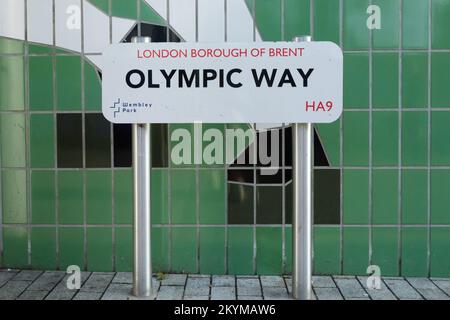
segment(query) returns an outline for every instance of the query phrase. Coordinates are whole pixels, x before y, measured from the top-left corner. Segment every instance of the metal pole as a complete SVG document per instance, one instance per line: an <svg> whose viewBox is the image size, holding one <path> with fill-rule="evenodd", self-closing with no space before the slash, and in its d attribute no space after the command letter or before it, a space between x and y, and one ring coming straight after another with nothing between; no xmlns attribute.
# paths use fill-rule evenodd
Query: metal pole
<svg viewBox="0 0 450 320"><path fill-rule="evenodd" d="M292 230L293 252L292 285L292 291L294 299L310 300L312 292L311 286L312 278L312 178L312 161L313 145L312 123L292 124L293 182L293 209ZM300 36L293 39L296 42L311 42L311 36Z"/></svg>
<svg viewBox="0 0 450 320"><path fill-rule="evenodd" d="M151 208L150 204L151 166L150 147L151 149L150 130L150 124L132 124L132 150L133 172L133 207L134 221L133 225L134 233L134 258L133 281L133 294L137 297L145 298L152 296L152 276L151 253ZM132 43L151 43L151 37L132 37Z"/></svg>

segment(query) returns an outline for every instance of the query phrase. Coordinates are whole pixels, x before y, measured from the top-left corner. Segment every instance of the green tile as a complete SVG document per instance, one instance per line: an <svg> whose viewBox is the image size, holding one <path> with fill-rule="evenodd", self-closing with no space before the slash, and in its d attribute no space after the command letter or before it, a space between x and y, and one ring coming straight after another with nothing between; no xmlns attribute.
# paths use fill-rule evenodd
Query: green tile
<svg viewBox="0 0 450 320"><path fill-rule="evenodd" d="M23 113L0 114L0 149L1 163L3 167L25 167L26 161L26 131L25 118Z"/></svg>
<svg viewBox="0 0 450 320"><path fill-rule="evenodd" d="M450 257L449 253L450 241L450 229L447 225L447 227L432 227L431 230L431 266L430 275L433 277L448 277L450 270Z"/></svg>
<svg viewBox="0 0 450 320"><path fill-rule="evenodd" d="M114 16L137 20L137 0L131 0L127 1L121 0L112 0L112 15Z"/></svg>
<svg viewBox="0 0 450 320"><path fill-rule="evenodd" d="M122 272L131 272L133 269L133 231L132 227L117 227L115 230L115 271Z"/></svg>
<svg viewBox="0 0 450 320"><path fill-rule="evenodd" d="M2 170L2 190L3 200L2 198L3 206L3 224L14 223L27 223L27 199L26 176L25 170Z"/></svg>
<svg viewBox="0 0 450 320"><path fill-rule="evenodd" d="M368 108L369 104L369 57L367 53L344 53L344 107L347 108Z"/></svg>
<svg viewBox="0 0 450 320"><path fill-rule="evenodd" d="M153 227L151 236L152 238L152 244L151 242L153 272L167 272L170 268L169 260L170 254L170 246L169 248L170 241L169 239L170 229L166 227Z"/></svg>
<svg viewBox="0 0 450 320"><path fill-rule="evenodd" d="M169 125L170 150L170 165L177 167L193 167L194 163L194 140L194 124L181 124L178 123Z"/></svg>
<svg viewBox="0 0 450 320"><path fill-rule="evenodd" d="M81 58L78 56L56 56L56 68L57 106L58 110L81 110Z"/></svg>
<svg viewBox="0 0 450 320"><path fill-rule="evenodd" d="M32 219L32 223L45 224L53 224L56 222L55 217L55 175L53 171L32 171L31 176L31 192L32 196L31 203L32 210L31 215Z"/></svg>
<svg viewBox="0 0 450 320"><path fill-rule="evenodd" d="M402 172L402 193L401 197L402 205L402 224L427 224L428 201L427 190L428 182L426 170L410 170L404 169Z"/></svg>
<svg viewBox="0 0 450 320"><path fill-rule="evenodd" d="M142 0L140 0L140 16L141 20L147 22L158 25L166 26L166 22L146 1Z"/></svg>
<svg viewBox="0 0 450 320"><path fill-rule="evenodd" d="M30 151L31 167L50 168L54 167L55 160L54 117L52 114L32 114L30 117Z"/></svg>
<svg viewBox="0 0 450 320"><path fill-rule="evenodd" d="M402 276L421 277L428 276L428 256L427 251L428 235L428 231L426 227L410 227L402 229L402 243L401 247L402 253Z"/></svg>
<svg viewBox="0 0 450 320"><path fill-rule="evenodd" d="M264 41L277 41L281 40L281 0L273 0L271 1L255 1L255 18L256 26L261 36Z"/></svg>
<svg viewBox="0 0 450 320"><path fill-rule="evenodd" d="M256 262L257 274L261 275L270 274L282 274L282 229L279 227L256 227L256 241L257 249Z"/></svg>
<svg viewBox="0 0 450 320"><path fill-rule="evenodd" d="M399 276L399 268L398 245L398 228L394 227L375 227L372 231L372 259L371 264L380 266L381 276Z"/></svg>
<svg viewBox="0 0 450 320"><path fill-rule="evenodd" d="M313 274L340 274L340 227L322 227L314 226L314 263Z"/></svg>
<svg viewBox="0 0 450 320"><path fill-rule="evenodd" d="M325 152L328 160L331 166L340 166L340 121L336 121L332 123L320 124L316 124L315 127L318 132L319 137Z"/></svg>
<svg viewBox="0 0 450 320"><path fill-rule="evenodd" d="M204 170L200 170L199 175L200 209L200 224L224 224L226 216L226 192L225 169L219 169L215 170L208 169Z"/></svg>
<svg viewBox="0 0 450 320"><path fill-rule="evenodd" d="M400 0L372 0L372 4L380 7L381 23L381 29L373 29L373 44L374 48L381 49L391 49L399 47L400 21Z"/></svg>
<svg viewBox="0 0 450 320"><path fill-rule="evenodd" d="M104 13L108 14L109 10L109 0L89 0L89 2L90 2L98 8L102 10Z"/></svg>
<svg viewBox="0 0 450 320"><path fill-rule="evenodd" d="M28 242L27 227L3 227L3 258L2 267L7 268L28 268Z"/></svg>
<svg viewBox="0 0 450 320"><path fill-rule="evenodd" d="M448 88L448 84L450 81L450 53L446 52L432 52L431 68L432 68L431 72L432 76L431 83L431 102L432 106L437 108L444 107L448 108L450 105L450 91Z"/></svg>
<svg viewBox="0 0 450 320"><path fill-rule="evenodd" d="M291 274L292 272L292 228L290 225L286 225L285 228L285 249L284 256L285 254L284 265L284 274Z"/></svg>
<svg viewBox="0 0 450 320"><path fill-rule="evenodd" d="M133 221L133 175L132 170L115 170L114 173L114 196L115 224L131 224ZM152 200L152 205L155 200ZM152 217L154 212L152 211Z"/></svg>
<svg viewBox="0 0 450 320"><path fill-rule="evenodd" d="M153 169L151 175L151 184L152 182L151 188L152 198L151 202L152 210L152 223L161 224L165 224L169 223L168 202L168 170L157 170Z"/></svg>
<svg viewBox="0 0 450 320"><path fill-rule="evenodd" d="M343 172L343 222L346 224L367 224L369 220L368 210L369 206L369 175L367 170L359 170L345 169Z"/></svg>
<svg viewBox="0 0 450 320"><path fill-rule="evenodd" d="M177 224L191 224L196 223L196 174L194 170L187 170L184 169L180 170L172 170L171 175L172 212L172 223Z"/></svg>
<svg viewBox="0 0 450 320"><path fill-rule="evenodd" d="M372 119L373 122L372 127L373 134L372 143L372 148L373 166L394 166L398 164L398 112L386 112L373 112Z"/></svg>
<svg viewBox="0 0 450 320"><path fill-rule="evenodd" d="M91 227L87 229L87 270L104 271L113 271L113 260L112 227Z"/></svg>
<svg viewBox="0 0 450 320"><path fill-rule="evenodd" d="M369 229L366 227L344 227L343 234L343 273L350 275L366 275L366 270L369 264Z"/></svg>
<svg viewBox="0 0 450 320"><path fill-rule="evenodd" d="M428 57L427 53L416 53L404 52L402 58L402 108L426 108L428 104Z"/></svg>
<svg viewBox="0 0 450 320"><path fill-rule="evenodd" d="M225 274L225 255L226 251L225 244L225 228L221 227L205 227L200 229L200 243L199 247L200 251L200 274Z"/></svg>
<svg viewBox="0 0 450 320"><path fill-rule="evenodd" d="M428 5L428 1L418 0L409 0L405 1L402 1L403 8L402 9L402 36L403 48L408 49L424 49L428 48L428 18L429 12Z"/></svg>
<svg viewBox="0 0 450 320"><path fill-rule="evenodd" d="M60 171L58 174L58 204L59 222L63 224L83 224L83 177L81 171Z"/></svg>
<svg viewBox="0 0 450 320"><path fill-rule="evenodd" d="M343 2L344 8L343 34L344 47L347 50L354 50L367 49L369 46L369 30L366 23L368 16L366 12L369 5L369 1L365 0L347 0Z"/></svg>
<svg viewBox="0 0 450 320"><path fill-rule="evenodd" d="M432 112L432 116L431 135L431 161L432 165L450 165L450 148L448 148L448 142L450 135L450 112L447 111L443 112Z"/></svg>
<svg viewBox="0 0 450 320"><path fill-rule="evenodd" d="M41 57L29 57L29 98L30 110L53 110L53 70L52 57L43 56Z"/></svg>
<svg viewBox="0 0 450 320"><path fill-rule="evenodd" d="M24 42L22 41L16 40L0 37L0 54L23 54L24 52Z"/></svg>
<svg viewBox="0 0 450 320"><path fill-rule="evenodd" d="M399 57L397 53L373 53L373 63L372 96L373 108L392 108L398 106L398 85L399 81L398 72L398 65Z"/></svg>
<svg viewBox="0 0 450 320"><path fill-rule="evenodd" d="M448 31L450 27L450 22L448 18L450 15L450 3L446 0L433 0L432 2L432 49L450 49L450 40L449 36Z"/></svg>
<svg viewBox="0 0 450 320"><path fill-rule="evenodd" d="M192 227L173 227L172 230L171 254L172 268L171 272L188 273L197 273L197 229Z"/></svg>
<svg viewBox="0 0 450 320"><path fill-rule="evenodd" d="M112 223L112 193L111 172L107 171L86 171L86 201L87 219L87 223L92 224L108 224Z"/></svg>
<svg viewBox="0 0 450 320"><path fill-rule="evenodd" d="M295 36L304 35L310 34L310 0L284 0L284 37L286 41L291 41Z"/></svg>
<svg viewBox="0 0 450 320"><path fill-rule="evenodd" d="M384 169L373 170L372 191L372 220L373 224L396 224L398 221L399 212L398 211L399 206L398 201L398 170Z"/></svg>
<svg viewBox="0 0 450 320"><path fill-rule="evenodd" d="M427 165L428 159L428 114L425 112L402 112L402 164L408 166L422 166Z"/></svg>
<svg viewBox="0 0 450 320"><path fill-rule="evenodd" d="M49 55L54 53L54 48L56 47L51 46L35 44L36 43L28 43L28 46L29 54L45 55Z"/></svg>
<svg viewBox="0 0 450 320"><path fill-rule="evenodd" d="M450 199L448 190L450 190L450 170L431 170L431 224L450 224L450 214L449 216Z"/></svg>
<svg viewBox="0 0 450 320"><path fill-rule="evenodd" d="M56 228L44 227L46 228L33 227L31 233L31 264L32 268L40 270L52 270L56 269Z"/></svg>
<svg viewBox="0 0 450 320"><path fill-rule="evenodd" d="M315 41L332 41L338 44L340 40L339 27L339 1L319 0L314 0L314 35Z"/></svg>
<svg viewBox="0 0 450 320"><path fill-rule="evenodd" d="M24 63L24 58L15 56L0 56L0 110L24 110L25 106L25 86Z"/></svg>
<svg viewBox="0 0 450 320"><path fill-rule="evenodd" d="M85 100L85 106L86 110L92 110L101 111L101 80L99 75L97 71L90 63L85 61L84 64L84 74L85 80L84 84Z"/></svg>
<svg viewBox="0 0 450 320"><path fill-rule="evenodd" d="M232 274L245 275L253 274L253 227L242 227L228 226L228 244L227 249L228 274Z"/></svg>
<svg viewBox="0 0 450 320"><path fill-rule="evenodd" d="M344 112L343 117L343 133L344 141L343 145L344 159L344 166L367 166L369 162L369 116L368 112Z"/></svg>
<svg viewBox="0 0 450 320"><path fill-rule="evenodd" d="M76 265L80 267L80 269L84 269L84 232L83 228L66 227L64 228L59 228L59 251L60 269L65 270L68 266L72 265Z"/></svg>

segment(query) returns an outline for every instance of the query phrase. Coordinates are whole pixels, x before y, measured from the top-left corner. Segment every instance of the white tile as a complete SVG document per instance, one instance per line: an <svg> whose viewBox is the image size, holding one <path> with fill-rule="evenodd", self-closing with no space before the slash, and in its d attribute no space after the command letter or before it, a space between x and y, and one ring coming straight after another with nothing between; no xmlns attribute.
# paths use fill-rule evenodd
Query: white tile
<svg viewBox="0 0 450 320"><path fill-rule="evenodd" d="M123 18L113 17L112 20L112 39L113 43L120 43L127 35L131 30L136 23L136 21L128 19Z"/></svg>
<svg viewBox="0 0 450 320"><path fill-rule="evenodd" d="M145 2L151 6L163 19L167 20L167 1L165 0L145 0Z"/></svg>
<svg viewBox="0 0 450 320"><path fill-rule="evenodd" d="M203 42L223 42L225 39L225 17L224 0L198 0L198 41Z"/></svg>
<svg viewBox="0 0 450 320"><path fill-rule="evenodd" d="M196 42L196 21L195 0L170 0L169 5L169 23L175 30L185 41L190 42Z"/></svg>
<svg viewBox="0 0 450 320"><path fill-rule="evenodd" d="M55 2L55 22L56 42L56 46L78 52L82 51L81 50L81 5L80 0L59 0Z"/></svg>
<svg viewBox="0 0 450 320"><path fill-rule="evenodd" d="M34 42L43 44L52 45L53 43L53 4L52 0L27 0L27 36L28 40Z"/></svg>
<svg viewBox="0 0 450 320"><path fill-rule="evenodd" d="M244 42L253 41L253 19L244 0L227 0L227 42Z"/></svg>
<svg viewBox="0 0 450 320"><path fill-rule="evenodd" d="M8 37L23 40L25 39L25 11L24 0L0 0L0 36Z"/></svg>
<svg viewBox="0 0 450 320"><path fill-rule="evenodd" d="M84 25L83 29L84 37L84 51L87 53L101 53L106 48L109 43L110 34L109 23L109 17L104 13L100 10L88 2L89 1L84 0L83 9L83 21Z"/></svg>

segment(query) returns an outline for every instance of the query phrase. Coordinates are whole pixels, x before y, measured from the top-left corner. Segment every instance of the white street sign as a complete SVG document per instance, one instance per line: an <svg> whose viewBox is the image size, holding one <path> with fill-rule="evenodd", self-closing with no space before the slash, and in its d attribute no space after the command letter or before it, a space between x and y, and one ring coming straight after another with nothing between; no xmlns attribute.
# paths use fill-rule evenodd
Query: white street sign
<svg viewBox="0 0 450 320"><path fill-rule="evenodd" d="M340 48L332 42L257 42L253 43L161 43L113 44L103 54L102 85L103 89L102 106L104 116L110 121L116 123L190 123L194 122L215 123L327 123L335 121L342 113L343 89L343 57Z"/></svg>

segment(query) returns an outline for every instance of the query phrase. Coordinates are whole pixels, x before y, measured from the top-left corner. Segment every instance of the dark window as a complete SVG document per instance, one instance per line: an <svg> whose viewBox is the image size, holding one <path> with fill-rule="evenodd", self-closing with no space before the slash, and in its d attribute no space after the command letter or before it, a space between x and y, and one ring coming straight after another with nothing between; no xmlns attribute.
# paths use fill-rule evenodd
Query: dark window
<svg viewBox="0 0 450 320"><path fill-rule="evenodd" d="M106 120L102 114L85 114L85 128L86 150L86 167L91 168L111 167L111 152L110 123Z"/></svg>
<svg viewBox="0 0 450 320"><path fill-rule="evenodd" d="M229 183L228 186L228 224L254 224L253 213L253 203L254 205L253 196L253 187L251 186L239 184Z"/></svg>
<svg viewBox="0 0 450 320"><path fill-rule="evenodd" d="M131 124L113 124L114 144L114 167L131 167L132 163L132 153L131 149L132 147Z"/></svg>
<svg viewBox="0 0 450 320"><path fill-rule="evenodd" d="M247 183L253 183L254 181L254 173L253 169L228 169L228 181L240 182Z"/></svg>
<svg viewBox="0 0 450 320"><path fill-rule="evenodd" d="M168 128L167 124L151 124L151 141L152 145L151 149L152 167L168 167Z"/></svg>
<svg viewBox="0 0 450 320"><path fill-rule="evenodd" d="M81 114L57 114L57 165L61 168L79 168L83 166L82 141L82 121Z"/></svg>
<svg viewBox="0 0 450 320"><path fill-rule="evenodd" d="M257 211L256 220L257 224L282 224L282 186L257 186Z"/></svg>
<svg viewBox="0 0 450 320"><path fill-rule="evenodd" d="M314 224L340 224L340 173L338 169L316 169L314 172Z"/></svg>

